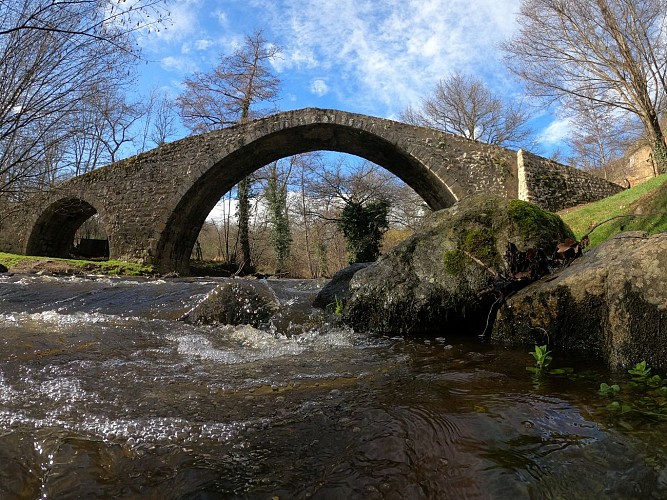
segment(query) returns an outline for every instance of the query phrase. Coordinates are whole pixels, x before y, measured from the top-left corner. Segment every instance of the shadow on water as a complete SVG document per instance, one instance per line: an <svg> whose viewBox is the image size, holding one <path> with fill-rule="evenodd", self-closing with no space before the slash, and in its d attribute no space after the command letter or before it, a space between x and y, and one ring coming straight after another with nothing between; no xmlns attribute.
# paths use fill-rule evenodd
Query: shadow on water
<svg viewBox="0 0 667 500"><path fill-rule="evenodd" d="M597 386L612 375L586 359L574 364L575 373L592 372L590 377L553 376L537 382L525 368L533 359L525 352L467 342L452 335L406 339L363 335L322 321L318 328L291 335L250 326L196 325L174 321L221 283L214 279L158 281L96 278L0 277L0 452L0 498L333 498L452 498L665 498L667 484L665 424L659 421L635 421L632 429L606 413ZM286 280L272 283L283 321L293 306L303 318L314 285Z"/></svg>

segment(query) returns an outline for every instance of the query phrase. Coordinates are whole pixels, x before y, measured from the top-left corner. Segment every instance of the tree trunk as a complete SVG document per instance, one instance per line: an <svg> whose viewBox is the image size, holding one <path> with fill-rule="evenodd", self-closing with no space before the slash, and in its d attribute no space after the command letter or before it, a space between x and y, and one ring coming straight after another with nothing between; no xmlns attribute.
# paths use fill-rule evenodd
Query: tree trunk
<svg viewBox="0 0 667 500"><path fill-rule="evenodd" d="M657 114L651 113L645 123L649 137L651 142L653 159L655 163L655 167L656 176L667 172L667 146L663 132L662 132Z"/></svg>
<svg viewBox="0 0 667 500"><path fill-rule="evenodd" d="M243 273L249 273L253 272L254 268L251 257L249 234L250 200L249 202L249 180L246 178L239 182L237 187L238 191L238 221L239 239L241 247L242 257L242 261L240 264L240 271Z"/></svg>

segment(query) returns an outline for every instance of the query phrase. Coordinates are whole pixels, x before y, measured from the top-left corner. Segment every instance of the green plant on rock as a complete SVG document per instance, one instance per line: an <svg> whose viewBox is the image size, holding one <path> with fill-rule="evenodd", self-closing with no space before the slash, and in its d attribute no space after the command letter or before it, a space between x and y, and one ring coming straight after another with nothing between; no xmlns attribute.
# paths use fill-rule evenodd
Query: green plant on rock
<svg viewBox="0 0 667 500"><path fill-rule="evenodd" d="M334 301L327 304L326 307L326 311L330 313L332 312L336 318L340 318L343 312L344 308L344 301L337 296L335 296Z"/></svg>
<svg viewBox="0 0 667 500"><path fill-rule="evenodd" d="M620 386L617 384L610 385L604 382L600 384L599 393L604 396L614 396L620 392Z"/></svg>
<svg viewBox="0 0 667 500"><path fill-rule="evenodd" d="M344 305L343 301L336 296L335 298L334 307L334 313L337 315L341 315L343 311L344 307Z"/></svg>
<svg viewBox="0 0 667 500"><path fill-rule="evenodd" d="M651 370L647 365L646 361L641 361L643 362L638 363L632 368L627 370L632 377L634 381L645 381L649 377Z"/></svg>

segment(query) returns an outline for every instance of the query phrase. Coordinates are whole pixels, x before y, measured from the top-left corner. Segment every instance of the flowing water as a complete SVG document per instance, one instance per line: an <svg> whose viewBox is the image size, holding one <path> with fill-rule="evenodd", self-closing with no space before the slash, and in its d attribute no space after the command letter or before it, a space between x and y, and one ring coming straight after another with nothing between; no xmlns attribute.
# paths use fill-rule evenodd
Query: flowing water
<svg viewBox="0 0 667 500"><path fill-rule="evenodd" d="M512 350L459 339L449 332L433 332L433 336L408 339L365 335L325 322L316 329L291 329L287 335L271 321L262 326L196 326L177 320L223 280L153 280L110 278L73 278L17 275L0 277L0 499L28 498L283 499L295 498L374 499L667 498L667 427L662 421L614 415L604 408L608 402L596 392L601 381L613 381L613 376L596 362L565 360L580 376L535 376L525 370L532 360L525 349ZM308 308L318 285L312 281L268 281L280 303L281 320L312 314L310 323L316 323L317 313Z"/></svg>

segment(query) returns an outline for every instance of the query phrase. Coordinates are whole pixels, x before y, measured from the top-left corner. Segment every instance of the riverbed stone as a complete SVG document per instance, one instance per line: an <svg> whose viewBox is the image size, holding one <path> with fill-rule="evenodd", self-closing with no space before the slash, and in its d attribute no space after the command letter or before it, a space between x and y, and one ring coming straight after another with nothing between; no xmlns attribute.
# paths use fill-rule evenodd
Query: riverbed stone
<svg viewBox="0 0 667 500"><path fill-rule="evenodd" d="M427 217L423 229L369 266L355 273L350 282L350 294L342 319L357 331L371 331L389 334L454 333L484 332L497 294L483 294L507 268L504 256L509 243L513 243L520 252L530 248L545 254L551 254L558 243L574 235L558 216L547 212L528 202L485 195L475 195L461 201L451 208L436 212Z"/></svg>
<svg viewBox="0 0 667 500"><path fill-rule="evenodd" d="M512 344L547 344L552 351L571 350L590 354L605 360L612 369L623 369L645 360L649 366L663 371L667 369L667 232L650 236L642 232L624 232L596 247L556 274L528 286L513 296L500 308L492 335L493 342Z"/></svg>
<svg viewBox="0 0 667 500"><path fill-rule="evenodd" d="M212 291L199 303L182 317L181 320L192 324L216 324L241 325L245 324L257 327L266 323L278 310L280 305L273 291L264 280L251 281L245 280L230 279L217 287Z"/></svg>
<svg viewBox="0 0 667 500"><path fill-rule="evenodd" d="M346 302L349 296L349 285L352 278L357 272L367 267L372 263L354 263L347 267L342 269L335 273L331 279L320 291L313 302L313 306L322 309L335 305L337 301Z"/></svg>

